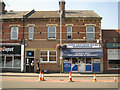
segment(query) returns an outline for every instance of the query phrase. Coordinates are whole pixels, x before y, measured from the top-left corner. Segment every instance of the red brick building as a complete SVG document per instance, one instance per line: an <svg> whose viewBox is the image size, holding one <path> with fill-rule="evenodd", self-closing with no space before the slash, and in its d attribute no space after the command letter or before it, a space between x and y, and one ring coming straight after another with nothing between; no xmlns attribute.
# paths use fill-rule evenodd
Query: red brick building
<svg viewBox="0 0 120 90"><path fill-rule="evenodd" d="M0 38L1 43L0 44L0 52L1 50L0 57L0 68L2 68L2 71L19 71L23 72L24 68L23 69L24 65L24 44L22 43L23 39L23 15L26 15L31 14L31 10L30 12L22 11L15 11L11 10L9 11L5 10L5 6L6 6L4 2L0 3L0 7L2 7L2 11L0 13L0 17L2 18L2 22L0 26L1 29L0 34L1 37Z"/></svg>
<svg viewBox="0 0 120 90"><path fill-rule="evenodd" d="M110 29L104 29L102 30L102 34L103 48L104 56L103 61L104 59L104 65L103 70L104 68L104 73L118 73L118 72L120 69L120 56L119 58L120 50L120 30Z"/></svg>
<svg viewBox="0 0 120 90"><path fill-rule="evenodd" d="M7 13L3 15L3 31L6 37L7 35L9 36L5 38L7 39L3 39L2 42L10 43L15 42L15 43L19 42L20 44L21 39L24 41L25 38L25 43L22 43L24 47L25 44L25 54L24 59L21 63L24 72L37 72L38 68L38 66L37 62L40 61L39 65L41 70L44 70L54 72L67 72L71 71L75 72L90 73L95 72L102 73L103 71L103 51L101 46L102 42L101 35L101 17L93 11L91 10L77 10L79 11L74 10L70 11L71 10L65 10L65 1L60 2L62 3L59 2L59 8L61 3L62 4L60 10L56 11L42 11L28 12L28 14L26 14L24 19L23 20L22 16L25 12L18 12L19 14L21 13L21 18L14 14L18 14L14 10L12 14ZM19 37L15 41L10 39L11 31L10 27L12 27L9 25L14 25L14 24L19 26L20 32L19 34L15 34ZM60 13L61 11L62 23L62 45L57 45L60 44ZM14 17L13 19L11 15L15 15L15 19ZM20 37L23 35L23 38Z"/></svg>

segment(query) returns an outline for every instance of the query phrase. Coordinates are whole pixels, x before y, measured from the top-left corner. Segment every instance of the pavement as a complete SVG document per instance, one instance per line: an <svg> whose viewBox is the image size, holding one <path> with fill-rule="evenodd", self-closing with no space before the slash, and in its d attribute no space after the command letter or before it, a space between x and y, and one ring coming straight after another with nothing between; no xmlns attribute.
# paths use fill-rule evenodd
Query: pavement
<svg viewBox="0 0 120 90"><path fill-rule="evenodd" d="M20 77L38 77L39 75L39 73L21 73L7 72L2 72L4 73L0 73L0 76L7 76ZM46 73L45 72L44 77L68 77L69 75L69 73ZM93 74L84 74L76 73L72 73L72 77L92 77L95 75ZM117 76L115 77L120 77L120 75L118 74L96 74L97 77L112 77Z"/></svg>

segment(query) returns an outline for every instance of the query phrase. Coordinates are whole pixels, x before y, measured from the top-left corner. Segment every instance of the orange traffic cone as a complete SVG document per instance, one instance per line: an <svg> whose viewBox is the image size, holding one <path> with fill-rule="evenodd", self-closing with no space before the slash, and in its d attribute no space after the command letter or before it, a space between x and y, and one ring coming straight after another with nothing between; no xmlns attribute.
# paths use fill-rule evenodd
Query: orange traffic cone
<svg viewBox="0 0 120 90"><path fill-rule="evenodd" d="M42 80L41 70L39 76L39 81L43 81Z"/></svg>
<svg viewBox="0 0 120 90"><path fill-rule="evenodd" d="M42 81L45 81L44 77L44 73L42 73Z"/></svg>
<svg viewBox="0 0 120 90"><path fill-rule="evenodd" d="M114 80L116 83L117 79L116 81L116 76L114 76Z"/></svg>
<svg viewBox="0 0 120 90"><path fill-rule="evenodd" d="M93 81L96 82L97 81L96 78L96 74L94 72L94 77Z"/></svg>
<svg viewBox="0 0 120 90"><path fill-rule="evenodd" d="M70 70L69 81L72 82L72 79L71 72Z"/></svg>

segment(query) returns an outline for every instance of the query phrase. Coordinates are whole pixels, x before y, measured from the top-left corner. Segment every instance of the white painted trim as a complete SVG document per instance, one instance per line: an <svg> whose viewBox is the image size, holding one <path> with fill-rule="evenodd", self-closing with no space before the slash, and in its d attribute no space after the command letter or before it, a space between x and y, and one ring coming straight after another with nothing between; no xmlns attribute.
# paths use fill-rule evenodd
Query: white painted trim
<svg viewBox="0 0 120 90"><path fill-rule="evenodd" d="M35 27L35 24L27 24L27 27L31 26Z"/></svg>
<svg viewBox="0 0 120 90"><path fill-rule="evenodd" d="M85 24L85 26L96 26L96 24Z"/></svg>
<svg viewBox="0 0 120 90"><path fill-rule="evenodd" d="M21 27L20 26L19 24L12 24L14 25L9 25L9 27L15 27L13 26L17 27Z"/></svg>
<svg viewBox="0 0 120 90"><path fill-rule="evenodd" d="M21 45L21 72L23 72L24 68L24 45Z"/></svg>
<svg viewBox="0 0 120 90"><path fill-rule="evenodd" d="M74 24L65 24L65 26L74 26Z"/></svg>
<svg viewBox="0 0 120 90"><path fill-rule="evenodd" d="M58 26L58 24L46 24L46 26Z"/></svg>

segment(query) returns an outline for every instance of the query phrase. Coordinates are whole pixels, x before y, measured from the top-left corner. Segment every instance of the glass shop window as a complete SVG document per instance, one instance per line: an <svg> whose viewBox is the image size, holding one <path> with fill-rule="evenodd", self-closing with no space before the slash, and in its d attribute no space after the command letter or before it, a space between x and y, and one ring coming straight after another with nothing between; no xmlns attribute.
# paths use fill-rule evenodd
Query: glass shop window
<svg viewBox="0 0 120 90"><path fill-rule="evenodd" d="M86 64L91 64L91 58L86 58Z"/></svg>

